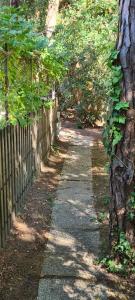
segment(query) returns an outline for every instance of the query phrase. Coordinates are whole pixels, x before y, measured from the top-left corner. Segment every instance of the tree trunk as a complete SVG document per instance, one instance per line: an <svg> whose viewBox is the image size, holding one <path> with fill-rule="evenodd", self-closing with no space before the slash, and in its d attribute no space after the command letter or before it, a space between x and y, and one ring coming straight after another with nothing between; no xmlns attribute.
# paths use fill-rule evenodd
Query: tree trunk
<svg viewBox="0 0 135 300"><path fill-rule="evenodd" d="M50 40L55 30L57 19L58 12L59 8L60 0L49 0L49 2L47 14L45 30L46 35ZM56 83L54 82L53 81L52 88L52 100L54 100L56 96L56 92L55 87Z"/></svg>
<svg viewBox="0 0 135 300"><path fill-rule="evenodd" d="M50 0L49 2L47 15L46 22L46 35L49 39L50 38L55 30L56 23L57 17L60 1L61 0Z"/></svg>
<svg viewBox="0 0 135 300"><path fill-rule="evenodd" d="M121 65L123 76L122 83L122 93L120 101L129 102L129 108L126 114L126 124L122 127L123 136L122 140L118 143L115 149L115 153L111 161L110 182L111 192L112 198L110 206L110 240L112 245L114 231L117 227L117 238L119 238L119 231L125 232L128 239L132 244L134 240L135 231L133 222L128 220L128 202L135 187L134 167L135 153L135 85L135 0L120 0L119 3L120 14L119 25L119 29L117 45L117 49L119 52L118 64Z"/></svg>
<svg viewBox="0 0 135 300"><path fill-rule="evenodd" d="M15 7L19 7L20 3L20 0L10 0L10 5Z"/></svg>

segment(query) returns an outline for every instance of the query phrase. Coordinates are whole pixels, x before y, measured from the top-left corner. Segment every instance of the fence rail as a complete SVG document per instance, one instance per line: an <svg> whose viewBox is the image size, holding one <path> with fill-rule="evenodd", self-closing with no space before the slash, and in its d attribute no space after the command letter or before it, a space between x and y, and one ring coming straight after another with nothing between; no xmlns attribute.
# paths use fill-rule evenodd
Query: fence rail
<svg viewBox="0 0 135 300"><path fill-rule="evenodd" d="M46 162L51 145L53 143L56 133L56 128L57 106L55 101L55 107L48 109L43 109L34 117L33 115L33 122L25 127L15 126L9 126L1 130L0 131L0 247L4 247L6 239L11 227L12 220L12 216L18 212L19 212L24 202L28 189L31 185L33 181L34 176L40 172L42 165Z"/></svg>

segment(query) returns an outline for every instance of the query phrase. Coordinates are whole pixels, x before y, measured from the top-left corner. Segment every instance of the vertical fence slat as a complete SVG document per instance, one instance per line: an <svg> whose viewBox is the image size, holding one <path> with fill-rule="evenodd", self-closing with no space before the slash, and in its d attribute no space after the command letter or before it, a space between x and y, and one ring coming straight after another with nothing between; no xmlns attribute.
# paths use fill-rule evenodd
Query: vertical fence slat
<svg viewBox="0 0 135 300"><path fill-rule="evenodd" d="M23 129L24 128L20 127L20 179L21 189L21 193L20 197L21 197L20 205L20 209L21 209L23 202L24 199L22 198L24 197L23 192Z"/></svg>
<svg viewBox="0 0 135 300"><path fill-rule="evenodd" d="M2 137L3 133L1 129L0 131L0 242L2 247L4 246L5 238L4 226L5 224L4 215L5 217L4 210L4 185L3 168L3 163L2 146L3 139Z"/></svg>
<svg viewBox="0 0 135 300"><path fill-rule="evenodd" d="M17 214L20 210L22 206L25 199L26 194L33 181L33 178L37 172L38 175L41 169L41 165L45 163L49 150L50 152L51 142L53 138L53 134L54 123L56 119L56 112L54 111L51 117L51 110L41 109L37 116L32 124L28 124L26 127L22 128L17 124L15 127L9 126L1 130L0 131L0 247L4 247L7 236L11 227L11 218L13 213Z"/></svg>
<svg viewBox="0 0 135 300"><path fill-rule="evenodd" d="M15 126L13 131L14 139L13 147L14 159L14 194L15 192L14 199L14 212L16 215L16 211L17 195L17 150L16 146L17 142L16 137L16 128Z"/></svg>
<svg viewBox="0 0 135 300"><path fill-rule="evenodd" d="M4 197L5 197L4 202L4 206L5 222L5 236L7 236L8 232L8 195L7 178L7 170L8 172L7 167L7 128L5 128L3 132L4 132L3 139L3 156L4 162L3 160L4 176Z"/></svg>
<svg viewBox="0 0 135 300"><path fill-rule="evenodd" d="M19 135L19 127L17 124L16 131L16 147L17 163L17 170L16 168L17 175L16 180L17 190L16 205L16 212L18 212L19 208L19 202L18 204L19 200L20 186L19 179L20 181L19 174L20 176L19 171L19 165L20 167L19 158L19 142L20 144L19 140L20 136Z"/></svg>
<svg viewBox="0 0 135 300"><path fill-rule="evenodd" d="M12 159L11 146L10 140L11 132L11 126L8 126L7 129L7 145L6 143L7 149L7 185L8 201L8 232L9 232L11 225L12 206L12 190L11 173L11 163Z"/></svg>

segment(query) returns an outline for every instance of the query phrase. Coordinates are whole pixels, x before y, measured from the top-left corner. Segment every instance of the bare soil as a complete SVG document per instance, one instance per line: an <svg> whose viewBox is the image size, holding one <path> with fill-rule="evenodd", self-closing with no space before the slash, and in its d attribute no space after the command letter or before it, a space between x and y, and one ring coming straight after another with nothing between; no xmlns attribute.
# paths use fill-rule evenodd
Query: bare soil
<svg viewBox="0 0 135 300"><path fill-rule="evenodd" d="M38 285L40 277L41 267L44 256L44 251L47 240L47 233L49 230L51 219L51 214L53 202L55 198L55 194L58 183L58 176L61 171L63 164L65 155L68 147L66 143L59 143L54 149L51 154L47 164L40 177L34 183L27 196L25 207L21 212L14 220L12 229L4 249L0 251L0 300L33 300L37 298Z"/></svg>

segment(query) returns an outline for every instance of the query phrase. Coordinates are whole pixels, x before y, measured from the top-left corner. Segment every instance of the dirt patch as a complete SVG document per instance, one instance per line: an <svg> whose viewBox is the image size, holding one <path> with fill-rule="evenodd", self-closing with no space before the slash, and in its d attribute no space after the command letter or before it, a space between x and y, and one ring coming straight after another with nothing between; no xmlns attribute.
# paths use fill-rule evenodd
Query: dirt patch
<svg viewBox="0 0 135 300"><path fill-rule="evenodd" d="M51 215L53 202L55 198L55 194L58 183L58 176L62 168L68 145L66 142L59 142L59 144L55 146L51 154L46 167L44 169L39 179L37 179L28 193L25 206L23 210L13 221L13 227L7 241L5 249L0 251L0 300L33 300L37 298L38 285L40 277L41 267L44 256L44 251L47 241L47 235L51 221Z"/></svg>

